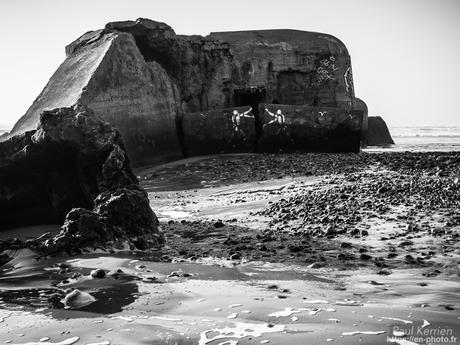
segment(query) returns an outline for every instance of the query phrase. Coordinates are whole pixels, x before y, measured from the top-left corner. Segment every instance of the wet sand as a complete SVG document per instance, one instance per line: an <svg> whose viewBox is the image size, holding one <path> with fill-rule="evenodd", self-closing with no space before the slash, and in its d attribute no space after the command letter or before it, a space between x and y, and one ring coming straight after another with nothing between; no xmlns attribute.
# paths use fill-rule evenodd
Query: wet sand
<svg viewBox="0 0 460 345"><path fill-rule="evenodd" d="M148 190L152 207L159 218L167 240L167 246L159 253L138 252L118 253L100 251L75 257L37 258L34 253L24 250L9 252L15 258L0 269L0 343L81 344L323 344L327 343L352 344L427 344L430 336L447 338L444 344L460 344L459 214L458 199L459 156L455 154L402 154L324 155L249 155L197 158L158 167L148 167L137 172L144 187ZM80 308L64 308L62 301L67 292L76 289L89 293L96 301ZM95 267L108 273L104 278L94 278L89 274ZM32 237L41 231L34 229Z"/></svg>

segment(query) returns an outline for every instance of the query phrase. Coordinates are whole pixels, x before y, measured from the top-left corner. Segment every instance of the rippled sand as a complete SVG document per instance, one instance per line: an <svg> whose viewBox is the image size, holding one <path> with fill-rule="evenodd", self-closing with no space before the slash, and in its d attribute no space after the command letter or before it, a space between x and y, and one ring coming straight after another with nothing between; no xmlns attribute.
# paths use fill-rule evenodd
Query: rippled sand
<svg viewBox="0 0 460 345"><path fill-rule="evenodd" d="M19 276L12 272L7 281L1 280L1 339L16 344L23 344L50 338L53 344L79 336L78 344L109 342L113 344L221 344L226 342L243 344L260 343L289 344L322 343L333 341L343 344L382 344L395 330L421 327L427 320L431 329L442 327L452 328L454 333L459 331L459 303L460 281L433 279L425 287L418 284L427 280L419 278L417 270L402 270L389 276L379 276L367 270L338 272L330 269L309 269L302 266L253 262L234 266L231 262L211 261L205 264L143 262L126 255L111 256L94 254L66 260L73 272L81 272L83 276L60 287L56 287L60 275L53 269L52 262L42 262L31 269L27 279L19 272ZM87 291L96 298L96 302L80 309L63 309L59 302L65 288L70 287ZM122 277L100 279L88 277L90 270L97 267L107 270L121 269L124 273ZM167 277L174 271L189 273L189 277ZM447 310L443 305L450 305L457 310ZM47 280L42 272L48 272Z"/></svg>

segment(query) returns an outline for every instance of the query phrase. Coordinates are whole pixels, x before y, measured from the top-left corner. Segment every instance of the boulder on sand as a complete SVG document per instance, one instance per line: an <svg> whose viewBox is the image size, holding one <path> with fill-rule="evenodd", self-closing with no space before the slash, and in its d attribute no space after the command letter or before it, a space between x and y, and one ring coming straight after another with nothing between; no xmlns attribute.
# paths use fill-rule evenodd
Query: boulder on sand
<svg viewBox="0 0 460 345"><path fill-rule="evenodd" d="M366 139L367 145L371 146L386 145L391 145L395 143L392 138L388 128L385 122L382 117L378 116L369 116L368 119L368 126Z"/></svg>
<svg viewBox="0 0 460 345"><path fill-rule="evenodd" d="M93 296L86 292L76 289L67 294L62 301L65 307L76 309L82 308L96 301L96 300Z"/></svg>
<svg viewBox="0 0 460 345"><path fill-rule="evenodd" d="M74 252L83 247L103 247L134 248L144 249L158 247L163 241L158 229L158 220L150 207L147 193L140 188L137 179L132 171L121 135L115 128L100 119L87 107L80 105L42 112L37 130L27 132L0 143L0 205L1 219L0 228L31 225L64 223L60 233L53 238L41 239L33 243L34 248L45 252L66 251Z"/></svg>

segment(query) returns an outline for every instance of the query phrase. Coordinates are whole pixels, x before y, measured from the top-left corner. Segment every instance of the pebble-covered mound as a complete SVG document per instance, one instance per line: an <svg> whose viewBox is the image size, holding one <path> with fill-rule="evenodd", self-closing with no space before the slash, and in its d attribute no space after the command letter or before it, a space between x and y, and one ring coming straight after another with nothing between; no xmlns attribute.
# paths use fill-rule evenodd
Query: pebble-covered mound
<svg viewBox="0 0 460 345"><path fill-rule="evenodd" d="M141 173L141 182L145 187L151 182L157 185L162 176L167 176L169 180L174 180L185 184L195 181L207 181L206 187L237 183L241 183L301 176L316 176L328 174L350 173L358 171L371 163L371 156L363 154L305 153L295 154L258 154L231 156L226 155L179 165L166 166L153 172Z"/></svg>
<svg viewBox="0 0 460 345"><path fill-rule="evenodd" d="M269 180L278 178L306 176L317 176L333 174L348 174L359 171L377 163L384 169L390 169L408 174L424 174L442 176L446 174L460 176L460 153L452 153L436 152L430 153L390 152L392 153L369 154L365 153L355 154L313 153L291 154L262 154L234 156L230 158L226 155L179 165L167 166L150 173L142 174L141 178L143 183L156 182L163 176L167 175L170 180L187 181L191 178L212 182L206 186Z"/></svg>
<svg viewBox="0 0 460 345"><path fill-rule="evenodd" d="M357 231L353 227L370 218L383 217L391 212L398 211L404 214L398 217L415 222L429 216L437 215L442 216L442 228L460 225L460 215L457 211L460 207L460 184L458 178L453 175L441 178L437 176L420 174L409 175L404 173L397 174L390 170L381 174L369 173L354 174L343 179L332 180L313 190L307 190L293 197L279 201L260 213L272 217L271 224L279 229L287 229L291 231L310 232L320 235L330 235L347 232L352 234ZM420 227L429 227L426 223Z"/></svg>
<svg viewBox="0 0 460 345"><path fill-rule="evenodd" d="M281 178L291 182L291 187L275 191L266 190L266 199L276 194L278 199L262 210L253 212L245 219L235 218L222 221L207 219L172 221L162 224L169 247L164 252L166 261L175 258L198 261L207 256L238 260L262 260L274 262L293 262L323 266L348 267L373 265L385 274L385 269L406 266L426 267L428 275L437 274L439 262L460 251L459 243L460 231L460 153L401 153L365 154L349 154L338 155L330 154L262 155L212 158L163 169L141 176L144 186L152 182L151 177L161 186L161 179L190 181L191 176L198 176L202 187L227 185ZM180 205L200 203L200 189L174 193ZM254 193L237 192L229 203L244 204L253 198ZM257 229L244 227L248 219L266 219L265 225ZM313 183L305 183L311 176Z"/></svg>

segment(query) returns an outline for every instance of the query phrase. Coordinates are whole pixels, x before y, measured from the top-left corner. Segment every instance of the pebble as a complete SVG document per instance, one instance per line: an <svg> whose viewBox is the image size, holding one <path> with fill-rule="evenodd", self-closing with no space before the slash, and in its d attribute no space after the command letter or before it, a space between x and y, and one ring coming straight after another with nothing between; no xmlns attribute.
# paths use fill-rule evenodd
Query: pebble
<svg viewBox="0 0 460 345"><path fill-rule="evenodd" d="M106 272L102 269L96 269L92 270L90 274L92 276L90 277L97 278L104 278L106 276Z"/></svg>
<svg viewBox="0 0 460 345"><path fill-rule="evenodd" d="M243 305L241 304L231 304L233 305L229 305L228 308L233 308L240 307Z"/></svg>
<svg viewBox="0 0 460 345"><path fill-rule="evenodd" d="M233 313L229 315L226 317L229 319L235 319L239 316L238 315L237 313Z"/></svg>

